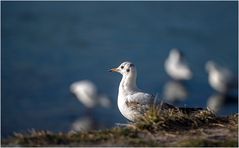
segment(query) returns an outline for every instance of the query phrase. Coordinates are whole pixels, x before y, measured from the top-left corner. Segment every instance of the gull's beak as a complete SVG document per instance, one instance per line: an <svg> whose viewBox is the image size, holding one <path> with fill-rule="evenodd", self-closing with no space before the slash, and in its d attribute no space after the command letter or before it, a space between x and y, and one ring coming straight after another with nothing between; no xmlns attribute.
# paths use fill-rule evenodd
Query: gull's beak
<svg viewBox="0 0 239 148"><path fill-rule="evenodd" d="M117 68L113 68L108 71L110 72L119 72L119 70Z"/></svg>

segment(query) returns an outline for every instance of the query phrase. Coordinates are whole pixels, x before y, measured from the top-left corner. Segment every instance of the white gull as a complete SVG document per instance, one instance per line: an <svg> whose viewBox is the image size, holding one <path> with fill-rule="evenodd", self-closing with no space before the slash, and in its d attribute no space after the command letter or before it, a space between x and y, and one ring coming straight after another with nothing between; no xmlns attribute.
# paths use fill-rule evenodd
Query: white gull
<svg viewBox="0 0 239 148"><path fill-rule="evenodd" d="M122 79L119 86L118 99L118 107L122 115L126 118L131 121L136 121L140 115L141 116L150 106L150 105L154 103L155 99L156 98L152 95L144 92L138 88L136 83L137 73L136 68L134 64L130 62L123 62L119 67L111 69L110 71L113 72L117 72L123 75ZM163 102L162 107L163 108L169 108L167 107L175 108L174 106L164 103Z"/></svg>
<svg viewBox="0 0 239 148"><path fill-rule="evenodd" d="M82 81L78 81L71 84L70 89L70 90L82 104L88 108L93 108L98 105L98 106L105 107L109 107L111 106L111 102L107 96L99 93L97 88L95 84L89 80L80 80Z"/></svg>
<svg viewBox="0 0 239 148"><path fill-rule="evenodd" d="M208 72L208 79L209 83L213 89L214 89L218 92L224 94L228 93L228 91L234 88L236 88L237 84L237 81L234 77L232 73L229 69L227 69L224 67L218 65L214 62L212 61L208 61L205 67Z"/></svg>
<svg viewBox="0 0 239 148"><path fill-rule="evenodd" d="M177 80L188 80L192 78L192 72L185 60L185 59L182 53L179 49L174 48L174 49L171 50L168 58L166 59L165 64L165 69L168 75L174 79Z"/></svg>

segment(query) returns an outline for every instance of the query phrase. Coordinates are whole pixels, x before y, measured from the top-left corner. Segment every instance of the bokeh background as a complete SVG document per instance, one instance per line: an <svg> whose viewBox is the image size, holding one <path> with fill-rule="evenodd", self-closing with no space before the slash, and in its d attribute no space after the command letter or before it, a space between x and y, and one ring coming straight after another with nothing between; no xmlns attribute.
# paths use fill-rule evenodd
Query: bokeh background
<svg viewBox="0 0 239 148"><path fill-rule="evenodd" d="M56 131L69 131L73 123L84 115L85 108L70 92L69 87L71 83L79 80L88 79L95 83L99 90L109 96L113 103L112 107L107 109L101 108L95 108L92 117L104 128L112 127L117 123L124 123L128 121L118 112L117 101L118 86L121 78L119 74L106 72L110 68L118 66L122 62L127 60L132 61L138 68L138 87L152 94L163 94L163 87L170 79L164 69L164 63L171 49L176 47L183 51L194 73L193 79L187 82L190 96L181 104L192 107L206 107L207 100L215 91L208 85L208 75L205 69L205 64L208 60L212 60L230 69L238 77L238 70L237 58L238 54L238 7L237 2L230 2L1 2L2 23L1 28L1 65L2 69L1 82L1 131L3 137L8 136L14 132L21 132L32 128ZM223 107L219 114L225 115L237 112L237 102Z"/></svg>

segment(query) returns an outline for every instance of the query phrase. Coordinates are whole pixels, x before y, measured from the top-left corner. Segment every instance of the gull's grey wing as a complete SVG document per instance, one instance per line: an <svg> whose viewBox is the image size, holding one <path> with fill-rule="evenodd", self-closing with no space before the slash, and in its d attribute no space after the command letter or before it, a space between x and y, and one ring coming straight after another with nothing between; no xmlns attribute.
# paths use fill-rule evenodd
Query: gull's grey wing
<svg viewBox="0 0 239 148"><path fill-rule="evenodd" d="M144 104L146 104L153 103L154 100L154 96L150 94L141 92L138 92L131 95L128 95L126 99L128 102L136 102L143 105Z"/></svg>
<svg viewBox="0 0 239 148"><path fill-rule="evenodd" d="M147 111L149 109L150 105L151 104L143 104L138 102L132 101L128 102L130 101L127 101L125 102L128 108L134 112L136 116L141 115Z"/></svg>

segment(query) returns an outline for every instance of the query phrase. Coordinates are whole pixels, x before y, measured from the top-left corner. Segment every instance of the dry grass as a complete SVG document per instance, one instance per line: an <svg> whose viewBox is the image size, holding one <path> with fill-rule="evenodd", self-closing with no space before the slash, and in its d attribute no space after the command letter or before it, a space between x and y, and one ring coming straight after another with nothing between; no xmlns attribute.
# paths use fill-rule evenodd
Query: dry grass
<svg viewBox="0 0 239 148"><path fill-rule="evenodd" d="M208 110L202 110L190 112L186 112L176 109L163 110L158 106L152 106L148 112L136 122L124 127L120 127L104 130L85 132L81 132L72 134L68 133L54 133L47 131L39 131L31 130L24 134L20 133L16 133L10 138L2 140L2 146L184 146L233 146L238 147L238 114L233 115L226 117L218 117Z"/></svg>
<svg viewBox="0 0 239 148"><path fill-rule="evenodd" d="M182 130L196 128L206 125L209 123L217 122L218 121L214 113L208 110L203 110L193 111L188 113L184 113L182 110L178 109L172 109L164 110L158 105L154 105L143 115L145 116L140 117L138 121L135 124L136 127L140 129L147 129L151 131L160 130Z"/></svg>

